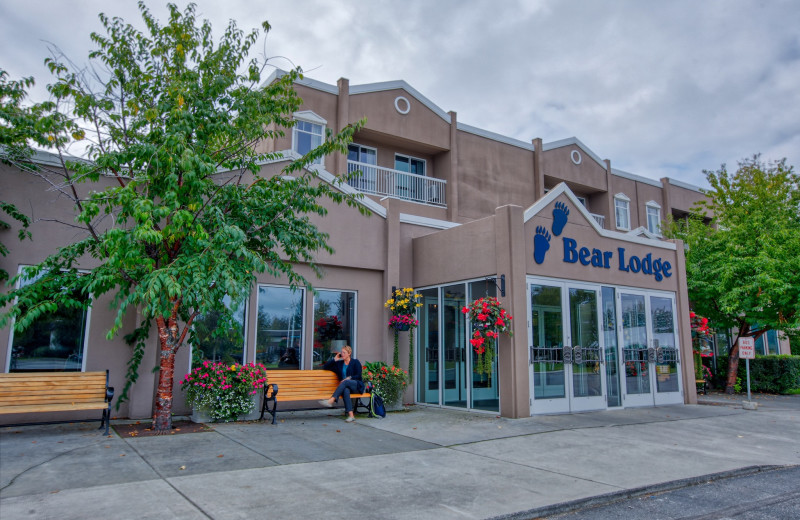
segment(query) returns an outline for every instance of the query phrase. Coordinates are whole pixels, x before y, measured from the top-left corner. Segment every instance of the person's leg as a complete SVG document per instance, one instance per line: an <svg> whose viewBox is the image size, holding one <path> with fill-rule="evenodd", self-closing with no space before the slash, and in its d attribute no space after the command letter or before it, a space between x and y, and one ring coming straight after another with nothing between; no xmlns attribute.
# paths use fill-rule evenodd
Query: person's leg
<svg viewBox="0 0 800 520"><path fill-rule="evenodd" d="M358 383L353 380L347 380L342 382L344 388L342 393L346 411L348 416L348 421L354 420L354 413L351 396L350 398L351 392L357 392L358 388Z"/></svg>

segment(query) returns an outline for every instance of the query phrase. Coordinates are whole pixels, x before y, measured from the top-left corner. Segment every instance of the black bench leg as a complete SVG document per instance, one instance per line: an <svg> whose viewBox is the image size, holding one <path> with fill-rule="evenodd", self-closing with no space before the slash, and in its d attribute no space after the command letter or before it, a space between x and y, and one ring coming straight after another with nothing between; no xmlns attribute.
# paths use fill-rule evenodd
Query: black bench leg
<svg viewBox="0 0 800 520"><path fill-rule="evenodd" d="M110 405L107 410L103 410L100 427L97 429L103 429L105 425L105 434L103 435L109 436L110 416Z"/></svg>

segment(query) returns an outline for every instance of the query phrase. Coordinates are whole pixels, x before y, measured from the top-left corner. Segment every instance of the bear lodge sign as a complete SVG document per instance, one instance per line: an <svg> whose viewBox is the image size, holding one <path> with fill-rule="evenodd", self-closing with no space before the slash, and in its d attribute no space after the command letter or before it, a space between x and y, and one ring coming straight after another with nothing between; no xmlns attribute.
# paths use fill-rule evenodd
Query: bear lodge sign
<svg viewBox="0 0 800 520"><path fill-rule="evenodd" d="M671 276L671 263L660 258L653 259L650 252L642 258L635 255L626 258L625 248L617 247L617 266L620 271L646 274L654 276L655 280L659 282ZM614 254L614 251L603 251L596 248L578 247L577 241L571 238L563 237L563 244L564 253L563 261L567 263L578 263L582 265L610 269Z"/></svg>

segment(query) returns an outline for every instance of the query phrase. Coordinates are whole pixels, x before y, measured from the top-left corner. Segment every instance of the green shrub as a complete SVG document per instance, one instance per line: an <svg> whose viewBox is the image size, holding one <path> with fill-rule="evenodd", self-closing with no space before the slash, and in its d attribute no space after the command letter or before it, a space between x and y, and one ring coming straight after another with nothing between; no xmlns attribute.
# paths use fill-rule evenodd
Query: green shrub
<svg viewBox="0 0 800 520"><path fill-rule="evenodd" d="M767 356L758 356L750 362L750 389L755 392L778 393L787 393L791 390L800 388L800 356L784 355L769 355ZM717 360L717 369L714 375L714 386L718 388L724 388L727 377L728 356L720 356ZM738 370L738 376L742 381L743 388L746 388L746 362L740 359Z"/></svg>

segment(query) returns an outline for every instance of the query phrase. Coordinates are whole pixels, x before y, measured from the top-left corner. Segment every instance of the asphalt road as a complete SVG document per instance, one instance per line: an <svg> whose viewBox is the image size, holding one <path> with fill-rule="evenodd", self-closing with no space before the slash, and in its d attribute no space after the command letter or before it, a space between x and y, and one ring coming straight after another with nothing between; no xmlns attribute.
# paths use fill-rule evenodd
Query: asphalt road
<svg viewBox="0 0 800 520"><path fill-rule="evenodd" d="M574 512L540 518L564 520L626 520L631 519L674 520L795 520L800 519L800 465L784 468L758 472L748 475L713 480L671 491L618 501L612 503L579 510Z"/></svg>

